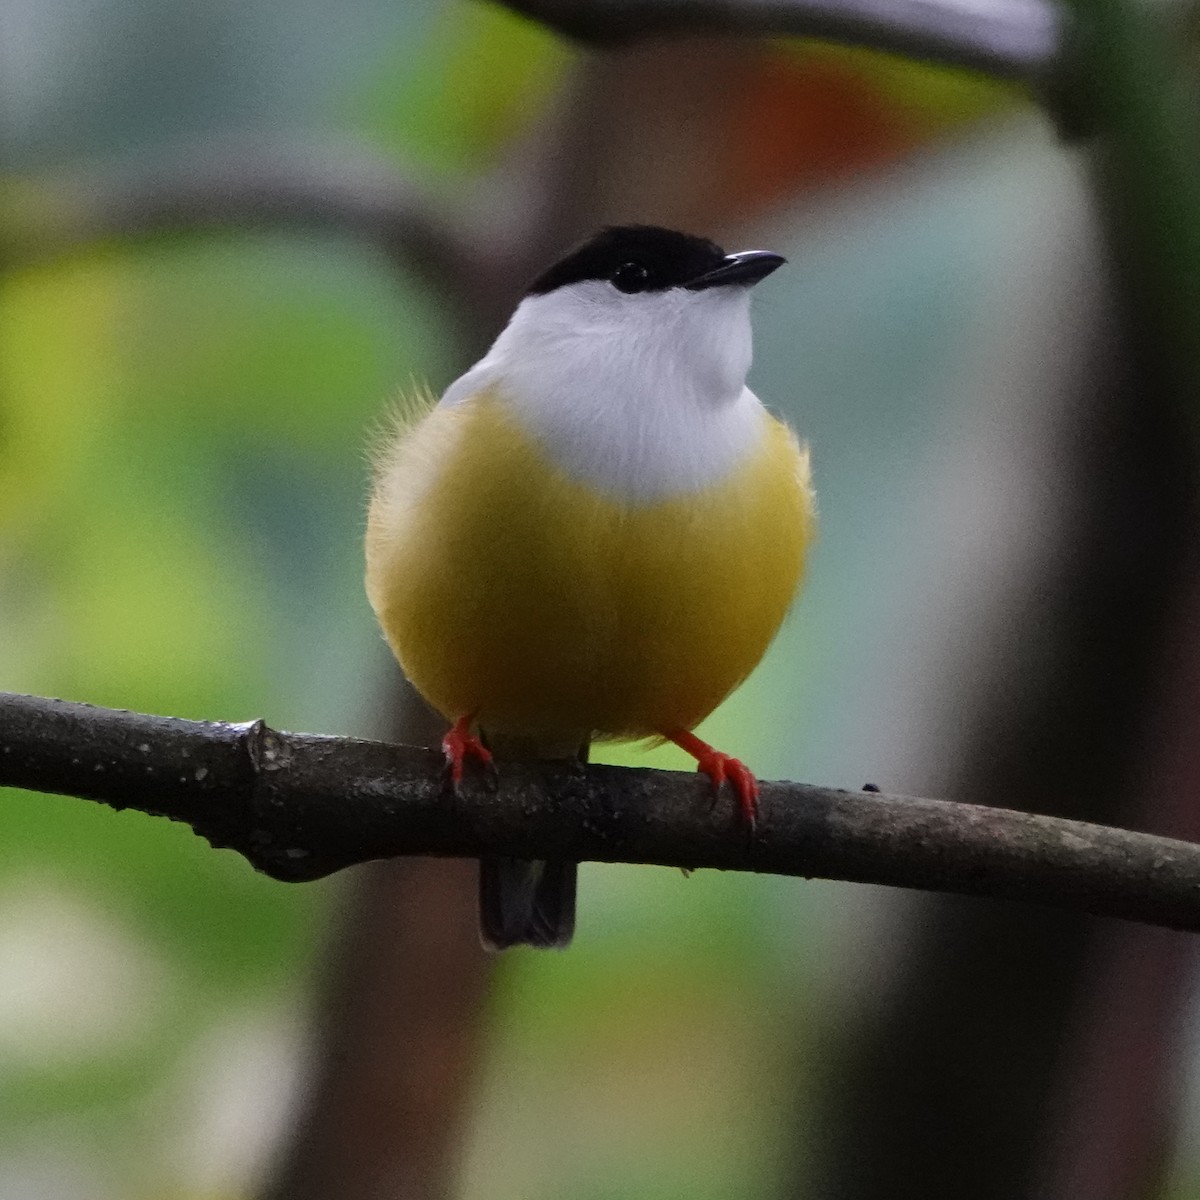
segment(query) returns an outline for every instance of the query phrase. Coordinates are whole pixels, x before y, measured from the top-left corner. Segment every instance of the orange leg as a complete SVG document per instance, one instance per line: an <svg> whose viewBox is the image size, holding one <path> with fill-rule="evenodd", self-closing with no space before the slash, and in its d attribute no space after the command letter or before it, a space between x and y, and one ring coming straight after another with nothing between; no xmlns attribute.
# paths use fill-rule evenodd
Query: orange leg
<svg viewBox="0 0 1200 1200"><path fill-rule="evenodd" d="M757 817L759 790L757 781L750 771L740 760L719 751L687 730L678 730L663 735L669 740L697 759L697 770L706 774L712 781L715 791L719 790L723 782L729 781L737 797L740 813L750 829L754 829Z"/></svg>
<svg viewBox="0 0 1200 1200"><path fill-rule="evenodd" d="M474 758L484 766L494 770L493 756L479 738L469 731L475 714L467 714L457 720L442 740L442 748L453 785L456 789L463 779L465 762L468 757Z"/></svg>

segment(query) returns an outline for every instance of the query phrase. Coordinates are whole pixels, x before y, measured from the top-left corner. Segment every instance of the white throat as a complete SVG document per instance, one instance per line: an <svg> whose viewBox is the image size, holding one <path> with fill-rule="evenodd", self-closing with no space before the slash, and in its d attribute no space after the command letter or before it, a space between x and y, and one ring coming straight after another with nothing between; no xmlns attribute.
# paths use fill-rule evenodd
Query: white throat
<svg viewBox="0 0 1200 1200"><path fill-rule="evenodd" d="M711 486L732 469L763 435L762 407L744 383L752 359L748 289L734 285L695 292L677 289L626 296L604 281L587 281L524 299L486 356L446 390L442 404L456 404L487 388L494 388L529 432L543 444L554 463L573 477L623 498L650 501Z"/></svg>

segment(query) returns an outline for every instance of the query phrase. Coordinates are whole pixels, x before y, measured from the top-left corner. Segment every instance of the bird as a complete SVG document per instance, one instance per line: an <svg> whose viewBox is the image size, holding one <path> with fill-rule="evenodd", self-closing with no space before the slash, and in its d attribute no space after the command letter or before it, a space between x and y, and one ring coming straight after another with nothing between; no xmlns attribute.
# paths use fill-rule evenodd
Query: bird
<svg viewBox="0 0 1200 1200"><path fill-rule="evenodd" d="M505 758L584 758L592 741L671 741L692 755L718 795L727 782L736 802L734 820L753 830L760 795L755 777L742 762L701 740L693 731L750 673L775 635L800 587L817 520L807 446L745 386L752 355L749 290L787 261L769 250L728 253L706 238L654 225L607 226L536 275L489 350L416 419L403 420L377 453L366 533L366 591L385 638L409 681L450 726L442 744L450 783L459 789L468 765L495 771ZM491 857L480 860L480 932L485 947L564 947L575 927L576 863Z"/></svg>

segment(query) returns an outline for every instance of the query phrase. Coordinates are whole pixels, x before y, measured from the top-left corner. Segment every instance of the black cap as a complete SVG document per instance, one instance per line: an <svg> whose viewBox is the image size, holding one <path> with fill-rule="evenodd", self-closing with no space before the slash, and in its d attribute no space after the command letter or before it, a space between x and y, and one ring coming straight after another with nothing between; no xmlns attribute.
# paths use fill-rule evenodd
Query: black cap
<svg viewBox="0 0 1200 1200"><path fill-rule="evenodd" d="M661 291L678 286L695 290L729 284L751 285L784 263L785 258L765 251L749 251L730 255L710 240L655 226L623 226L606 228L545 271L527 288L528 295L543 295L566 285L589 280L606 280L622 293Z"/></svg>

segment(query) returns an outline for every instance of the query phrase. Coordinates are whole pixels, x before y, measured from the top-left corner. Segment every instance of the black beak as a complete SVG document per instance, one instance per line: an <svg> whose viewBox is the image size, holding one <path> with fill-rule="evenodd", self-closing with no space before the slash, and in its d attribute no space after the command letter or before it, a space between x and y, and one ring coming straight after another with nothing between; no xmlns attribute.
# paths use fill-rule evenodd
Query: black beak
<svg viewBox="0 0 1200 1200"><path fill-rule="evenodd" d="M752 250L727 255L720 265L684 285L688 290L701 290L717 286L734 285L750 286L760 281L787 261L784 257L768 251Z"/></svg>

